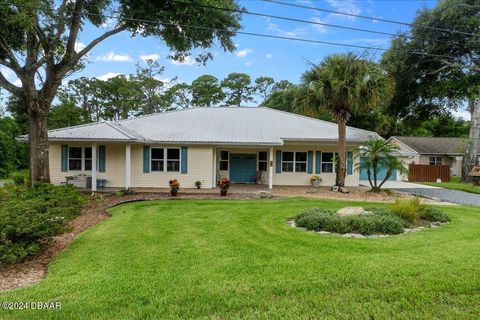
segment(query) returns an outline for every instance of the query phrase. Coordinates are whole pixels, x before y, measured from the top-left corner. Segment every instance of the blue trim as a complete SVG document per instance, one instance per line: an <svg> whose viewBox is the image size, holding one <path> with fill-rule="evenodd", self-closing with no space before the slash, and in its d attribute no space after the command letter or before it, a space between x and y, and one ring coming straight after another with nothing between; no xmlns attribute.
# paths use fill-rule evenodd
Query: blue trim
<svg viewBox="0 0 480 320"><path fill-rule="evenodd" d="M322 172L321 168L322 164L322 152L320 151L316 151L316 156L315 154L316 159L315 172L317 174L321 174Z"/></svg>
<svg viewBox="0 0 480 320"><path fill-rule="evenodd" d="M146 173L150 173L150 147L148 146L144 146L144 152L143 156L144 156L143 168L143 172Z"/></svg>
<svg viewBox="0 0 480 320"><path fill-rule="evenodd" d="M98 171L101 172L105 172L106 168L106 146L102 145L101 144L98 148Z"/></svg>
<svg viewBox="0 0 480 320"><path fill-rule="evenodd" d="M68 145L62 145L61 148L61 171L63 172L67 172L68 170Z"/></svg>
<svg viewBox="0 0 480 320"><path fill-rule="evenodd" d="M187 173L188 159L188 148L186 147L181 147L181 172L182 174L186 174Z"/></svg>
<svg viewBox="0 0 480 320"><path fill-rule="evenodd" d="M282 152L281 150L277 150L276 153L276 173L281 173L282 171L281 165L282 161Z"/></svg>
<svg viewBox="0 0 480 320"><path fill-rule="evenodd" d="M308 174L312 174L313 172L313 151L308 151L307 158L307 165L308 169L307 170Z"/></svg>
<svg viewBox="0 0 480 320"><path fill-rule="evenodd" d="M353 156L352 152L347 152L347 175L352 175L353 173Z"/></svg>

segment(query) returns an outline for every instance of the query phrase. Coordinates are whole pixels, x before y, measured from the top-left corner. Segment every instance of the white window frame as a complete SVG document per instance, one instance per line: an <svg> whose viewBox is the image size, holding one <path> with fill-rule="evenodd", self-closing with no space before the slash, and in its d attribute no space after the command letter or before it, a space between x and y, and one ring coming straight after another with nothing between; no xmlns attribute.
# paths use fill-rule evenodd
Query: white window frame
<svg viewBox="0 0 480 320"><path fill-rule="evenodd" d="M84 171L84 152L83 147L73 146L68 146L68 155L67 159L68 167L68 171ZM80 158L71 158L70 156L70 149L72 149L73 148L80 148L81 152ZM80 160L81 165L80 168L81 169L71 169L70 166L70 161L71 159L74 160Z"/></svg>
<svg viewBox="0 0 480 320"><path fill-rule="evenodd" d="M441 156L430 156L429 159L429 165L442 165L443 160ZM432 160L433 158L433 162Z"/></svg>
<svg viewBox="0 0 480 320"><path fill-rule="evenodd" d="M322 152L320 156L321 156L321 172L329 174L336 173L336 164L334 160L333 162L333 159L337 153L337 158L338 156L337 152ZM332 155L332 161L323 161L323 155L325 154L329 154L331 153ZM323 166L325 164L332 164L332 171L330 172L324 171Z"/></svg>
<svg viewBox="0 0 480 320"><path fill-rule="evenodd" d="M281 164L282 172L286 172L301 173L307 173L308 171L308 152L306 151L282 151L282 155ZM293 153L293 161L284 161L283 158L284 153ZM284 171L283 168L283 164L286 163L292 163L293 165L293 171ZM306 157L306 161L297 161L296 158L296 154L299 153L305 153ZM296 168L296 164L298 163L305 163L305 171L297 171Z"/></svg>
<svg viewBox="0 0 480 320"><path fill-rule="evenodd" d="M220 150L219 155L219 171L229 171L230 167L229 162L230 164L230 152L226 150ZM222 162L227 163L227 169L221 169L221 166ZM222 159L222 152L226 152L227 154L227 159Z"/></svg>
<svg viewBox="0 0 480 320"><path fill-rule="evenodd" d="M263 151L259 151L257 156L258 158L257 170L267 172L268 170L268 151L261 150ZM260 153L264 152L266 156L265 160L260 160ZM260 167L260 163L265 163L265 170L261 170Z"/></svg>
<svg viewBox="0 0 480 320"><path fill-rule="evenodd" d="M181 148L177 147L150 147L150 171L153 172L181 172L181 163L182 157L181 152ZM178 160L176 159L168 159L168 150L173 150L171 149L178 150L179 154L179 156ZM167 170L167 167L168 161L174 161L178 162L178 170L173 171L171 170ZM154 149L157 150L163 150L163 159L153 159L152 154ZM162 161L163 163L163 170L153 170L153 167L152 162L155 161Z"/></svg>

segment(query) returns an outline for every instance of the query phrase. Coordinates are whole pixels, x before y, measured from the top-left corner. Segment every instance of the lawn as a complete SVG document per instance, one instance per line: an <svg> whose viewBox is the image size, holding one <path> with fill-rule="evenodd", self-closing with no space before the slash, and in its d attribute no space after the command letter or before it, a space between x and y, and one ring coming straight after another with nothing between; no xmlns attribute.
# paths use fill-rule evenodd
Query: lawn
<svg viewBox="0 0 480 320"><path fill-rule="evenodd" d="M376 319L449 318L476 319L480 313L480 273L480 210L468 207L447 207L453 221L449 225L412 234L376 239L349 239L306 232L286 226L286 220L304 208L313 206L335 208L360 203L320 200L299 199L222 201L218 200L193 200L138 202L115 207L110 211L113 217L86 231L50 265L48 277L37 285L0 294L0 301L58 301L63 304L61 310L44 310L0 311L0 318L109 319L212 318L218 319L259 318L307 319L318 318L345 319Z"/></svg>
<svg viewBox="0 0 480 320"><path fill-rule="evenodd" d="M480 187L476 186L475 186L471 183L464 183L460 182L460 178L458 177L452 177L449 182L436 183L432 182L423 182L422 184L441 187L448 189L458 190L467 192L472 193L480 194Z"/></svg>

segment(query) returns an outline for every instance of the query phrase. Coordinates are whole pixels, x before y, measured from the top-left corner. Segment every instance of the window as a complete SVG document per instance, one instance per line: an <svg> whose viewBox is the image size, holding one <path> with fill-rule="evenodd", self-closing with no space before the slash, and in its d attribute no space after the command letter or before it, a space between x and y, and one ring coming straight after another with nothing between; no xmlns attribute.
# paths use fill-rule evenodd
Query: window
<svg viewBox="0 0 480 320"><path fill-rule="evenodd" d="M333 173L334 171L334 161L336 157L336 154L333 153L323 152L321 156L322 156L322 163L321 161L322 169L322 173Z"/></svg>
<svg viewBox="0 0 480 320"><path fill-rule="evenodd" d="M267 152L265 151L260 151L258 154L258 170L261 171L267 171Z"/></svg>
<svg viewBox="0 0 480 320"><path fill-rule="evenodd" d="M92 170L92 148L90 147L86 147L84 150L84 170Z"/></svg>
<svg viewBox="0 0 480 320"><path fill-rule="evenodd" d="M282 152L282 171L285 172L307 172L307 152Z"/></svg>
<svg viewBox="0 0 480 320"><path fill-rule="evenodd" d="M69 147L68 158L68 169L74 171L78 171L82 170L82 148L80 147Z"/></svg>
<svg viewBox="0 0 480 320"><path fill-rule="evenodd" d="M438 157L434 156L429 158L429 164L432 165L441 165L442 163L442 157Z"/></svg>
<svg viewBox="0 0 480 320"><path fill-rule="evenodd" d="M151 171L164 171L164 149L162 148L152 148L151 151Z"/></svg>
<svg viewBox="0 0 480 320"><path fill-rule="evenodd" d="M180 170L180 149L176 148L174 149L166 149L167 151L167 171L170 172L179 172Z"/></svg>
<svg viewBox="0 0 480 320"><path fill-rule="evenodd" d="M295 155L295 172L307 172L307 152L296 152Z"/></svg>
<svg viewBox="0 0 480 320"><path fill-rule="evenodd" d="M220 151L220 155L219 168L220 171L228 171L229 169L229 152L227 151Z"/></svg>

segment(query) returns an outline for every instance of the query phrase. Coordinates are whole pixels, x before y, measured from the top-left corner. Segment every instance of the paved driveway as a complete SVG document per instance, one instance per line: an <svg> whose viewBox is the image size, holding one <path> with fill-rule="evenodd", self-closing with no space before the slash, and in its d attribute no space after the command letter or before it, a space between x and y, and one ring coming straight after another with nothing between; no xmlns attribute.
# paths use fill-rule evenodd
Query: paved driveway
<svg viewBox="0 0 480 320"><path fill-rule="evenodd" d="M431 186L401 181L386 181L382 188L389 189L442 189L442 188ZM359 185L366 186L370 186L368 180L361 180Z"/></svg>

